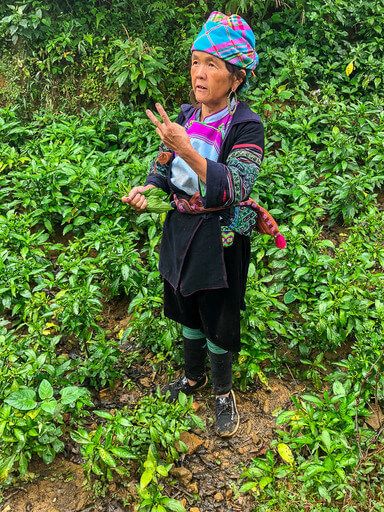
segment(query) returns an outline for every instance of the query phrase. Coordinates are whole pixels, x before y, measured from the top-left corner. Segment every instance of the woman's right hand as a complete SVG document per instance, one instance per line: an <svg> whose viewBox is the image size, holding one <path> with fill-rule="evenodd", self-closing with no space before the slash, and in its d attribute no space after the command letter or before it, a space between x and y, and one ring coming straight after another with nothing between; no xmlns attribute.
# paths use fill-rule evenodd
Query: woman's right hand
<svg viewBox="0 0 384 512"><path fill-rule="evenodd" d="M139 186L132 188L128 195L129 196L123 196L121 199L123 203L127 203L137 211L144 211L147 206L147 201L146 197L141 193L152 188L155 188L154 185L147 185L145 186Z"/></svg>

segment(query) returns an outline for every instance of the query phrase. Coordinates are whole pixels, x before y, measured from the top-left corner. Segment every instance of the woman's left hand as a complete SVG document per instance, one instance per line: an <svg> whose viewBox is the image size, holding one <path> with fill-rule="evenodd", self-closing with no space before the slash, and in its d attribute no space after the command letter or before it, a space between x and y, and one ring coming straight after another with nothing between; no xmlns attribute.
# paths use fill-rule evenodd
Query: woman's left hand
<svg viewBox="0 0 384 512"><path fill-rule="evenodd" d="M189 137L186 132L185 128L177 123L171 122L163 107L157 102L155 106L162 119L162 122L155 116L151 110L147 109L146 112L147 116L156 127L156 131L166 146L177 153L181 156L192 149Z"/></svg>

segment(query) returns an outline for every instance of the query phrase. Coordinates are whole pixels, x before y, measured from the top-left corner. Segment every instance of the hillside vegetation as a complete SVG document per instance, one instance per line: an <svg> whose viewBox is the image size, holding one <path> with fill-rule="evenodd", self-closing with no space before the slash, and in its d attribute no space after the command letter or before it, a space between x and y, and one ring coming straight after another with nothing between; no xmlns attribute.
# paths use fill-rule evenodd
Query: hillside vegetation
<svg viewBox="0 0 384 512"><path fill-rule="evenodd" d="M0 480L5 496L10 485L27 478L31 459L40 458L48 464L72 442L80 450L86 474L96 494L108 495L111 482L135 481L138 489L128 505L141 512L184 511L184 506L168 491L169 471L187 448L179 439L183 431L204 426L187 398L170 405L155 393L140 397L133 405L111 410L102 409L97 398L100 391L123 383L129 391L136 389L135 365L150 365L158 375L170 375L181 361L177 327L162 315L162 286L157 268L162 216L146 213L139 216L119 201L123 191L144 181L150 160L157 154L158 139L144 111L159 100L174 117L189 94L189 52L194 37L211 10L240 13L248 20L256 35L260 64L244 99L261 115L266 131L266 156L252 196L274 215L289 244L280 252L266 235L254 234L242 334L243 346L235 365L236 387L250 393L273 376L296 378L307 390L293 397L289 408L276 411L276 435L267 452L239 471L238 494L249 493L255 511L286 511L359 512L384 510L384 416L380 406L384 406L384 134L383 89L384 1L311 0L214 2L99 0L84 1L12 0L0 6ZM111 322L107 313L119 303L129 320L123 325Z"/></svg>

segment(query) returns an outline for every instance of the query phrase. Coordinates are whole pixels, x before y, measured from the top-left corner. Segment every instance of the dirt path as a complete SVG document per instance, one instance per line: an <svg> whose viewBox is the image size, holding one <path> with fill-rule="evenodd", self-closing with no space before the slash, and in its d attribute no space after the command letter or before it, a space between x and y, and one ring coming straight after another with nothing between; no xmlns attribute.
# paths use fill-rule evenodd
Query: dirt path
<svg viewBox="0 0 384 512"><path fill-rule="evenodd" d="M219 439L213 432L213 398L208 387L195 396L194 406L197 414L203 418L207 427L204 432L186 433L183 438L190 450L180 459L172 471L172 478L165 491L169 496L181 500L188 512L253 512L256 506L254 501L249 495L239 495L240 477L243 470L253 458L264 454L269 446L275 425L274 411L287 407L292 395L303 390L303 385L292 381L269 378L270 391L264 388L243 393L236 392L241 421L237 435L228 440ZM0 507L0 512L134 512L134 507L126 503L134 502L136 481L125 482L125 486L110 485L106 498L95 498L86 483L77 446L68 445L65 453L48 466L39 460L30 464L31 480L9 489L5 494L5 499ZM165 372L156 372L150 363L154 355L143 351L140 358L128 368L126 378L131 380L133 387L129 389L119 382L114 388L100 391L94 402L98 409L118 408L124 405L136 403L140 398L153 390L156 384L162 386L167 378ZM127 303L121 300L107 304L105 329L114 334L128 326ZM132 348L128 343L123 348L128 354Z"/></svg>
<svg viewBox="0 0 384 512"><path fill-rule="evenodd" d="M238 496L239 478L243 470L254 457L263 455L266 451L273 436L273 430L276 424L272 412L288 405L290 396L297 390L292 384L274 379L270 380L271 392L264 390L258 390L253 393L237 393L238 408L241 415L241 423L237 435L228 440L219 439L214 433L211 427L213 422L212 411L212 399L209 395L204 398L198 412L207 422L207 430L200 436L203 442L193 454L185 457L181 464L190 471L192 478L190 483L184 482L184 488L191 494L182 496L182 487L178 498L188 499L186 508L194 506L199 508L201 512L208 512L214 510L221 512L233 512L237 511L250 512L255 509L255 503L249 496L243 495ZM199 495L199 499L195 499L195 494Z"/></svg>
<svg viewBox="0 0 384 512"><path fill-rule="evenodd" d="M51 465L46 465L42 462L36 462L31 464L30 468L32 481L29 483L22 483L15 488L11 489L5 494L6 499L1 508L1 512L78 512L84 509L93 502L92 494L83 486L84 476L81 465L75 464L67 460L62 457L58 457Z"/></svg>
<svg viewBox="0 0 384 512"><path fill-rule="evenodd" d="M273 436L273 430L275 425L273 412L288 405L290 396L300 390L295 383L270 378L271 392L263 389L245 393L237 392L238 409L241 415L241 422L237 436L228 440L222 440L215 435L211 427L213 422L213 400L208 390L196 398L195 406L198 413L206 422L207 430L203 432L187 434L183 440L189 445L189 453L184 455L172 472L174 482L166 488L169 495L182 501L187 511L198 512L210 512L214 510L220 512L252 512L256 505L250 496L238 494L239 479L243 469L253 458L264 454ZM73 462L64 457L58 457L50 467L40 462L32 464L31 471L34 475L32 481L8 490L0 512L133 512L133 506L123 506L124 498L129 501L134 488L135 482L129 483L127 487L117 488L113 483L106 499L95 499L87 488L81 465ZM148 391L146 385L141 385L141 389L132 389L129 398L123 388L114 390L113 401L123 403L136 398ZM108 395L104 395L104 399L108 402Z"/></svg>

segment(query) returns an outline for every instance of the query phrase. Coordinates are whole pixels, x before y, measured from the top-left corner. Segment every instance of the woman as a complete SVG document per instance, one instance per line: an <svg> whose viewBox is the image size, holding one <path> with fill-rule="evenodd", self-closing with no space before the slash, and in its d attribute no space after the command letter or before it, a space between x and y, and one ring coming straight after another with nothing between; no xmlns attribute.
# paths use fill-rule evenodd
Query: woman
<svg viewBox="0 0 384 512"><path fill-rule="evenodd" d="M207 384L205 358L209 354L215 399L216 431L221 437L230 437L237 431L239 424L235 395L232 389L232 355L240 350L240 310L244 308L244 298L250 253L250 233L257 220L254 210L235 206L250 196L263 156L264 140L261 119L250 110L246 104L237 100L236 93L246 86L250 74L258 62L254 34L246 22L239 16L212 12L192 46L191 79L195 106L183 104L177 122L171 122L162 106L155 104L161 121L148 109L147 113L162 141L158 159L152 164L145 186L133 188L123 200L138 211L144 211L148 203L142 191L158 186L173 197L176 208L168 213L163 230L159 269L164 281L164 314L182 325L184 348L185 375L162 389L170 392L170 399L176 399L180 391L190 395Z"/></svg>

